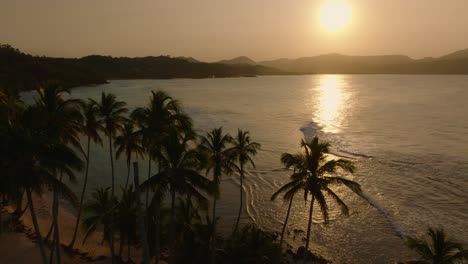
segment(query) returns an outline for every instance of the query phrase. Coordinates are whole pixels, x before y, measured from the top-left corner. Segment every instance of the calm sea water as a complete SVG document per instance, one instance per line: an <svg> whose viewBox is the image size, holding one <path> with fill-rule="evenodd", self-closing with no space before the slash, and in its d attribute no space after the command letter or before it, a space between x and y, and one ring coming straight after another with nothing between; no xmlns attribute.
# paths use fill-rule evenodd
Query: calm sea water
<svg viewBox="0 0 468 264"><path fill-rule="evenodd" d="M310 76L278 76L251 78L154 80L115 80L103 86L75 88L72 97L98 99L102 91L116 94L119 100L125 100L131 109L145 105L151 90L163 90L182 102L184 108L193 118L197 129L201 132L221 125L232 134L239 128L250 130L253 140L262 144L262 149L255 158L257 168L250 168L246 183L247 206L243 221L254 221L266 229L280 231L287 207L282 201L270 202L270 195L288 179L288 172L283 170L279 158L283 152L298 152L301 138L309 139L315 135L331 143L333 155L352 159L357 164L357 172L350 178L362 184L366 197L365 201L344 189L337 189L352 210L348 218L332 207L332 221L327 225L322 224L319 212L314 217L312 248L335 263L391 263L412 258L412 253L405 248L401 236L422 234L427 226L443 226L453 238L468 244L468 76L341 75L314 75ZM218 209L223 230L230 230L236 216L239 192L238 175L224 177L222 184L222 198ZM92 153L90 188L109 185L110 177L107 148L95 147ZM301 230L306 230L307 210L303 200L296 198L290 221L288 242L296 246L303 243ZM122 184L126 176L125 162L121 159L117 164L117 176ZM142 174L146 174L146 163L140 163Z"/></svg>

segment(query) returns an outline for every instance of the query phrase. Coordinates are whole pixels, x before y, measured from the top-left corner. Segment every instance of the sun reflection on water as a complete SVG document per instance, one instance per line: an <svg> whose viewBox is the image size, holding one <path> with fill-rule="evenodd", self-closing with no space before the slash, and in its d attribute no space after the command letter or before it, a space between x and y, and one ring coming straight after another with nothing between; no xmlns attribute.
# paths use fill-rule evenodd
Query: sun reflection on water
<svg viewBox="0 0 468 264"><path fill-rule="evenodd" d="M348 96L345 91L346 85L346 81L344 77L339 75L324 75L320 77L318 86L313 91L312 96L317 97L318 103L313 120L318 123L322 128L323 131L329 133L335 133L339 132L344 120L344 115L347 108L347 102Z"/></svg>

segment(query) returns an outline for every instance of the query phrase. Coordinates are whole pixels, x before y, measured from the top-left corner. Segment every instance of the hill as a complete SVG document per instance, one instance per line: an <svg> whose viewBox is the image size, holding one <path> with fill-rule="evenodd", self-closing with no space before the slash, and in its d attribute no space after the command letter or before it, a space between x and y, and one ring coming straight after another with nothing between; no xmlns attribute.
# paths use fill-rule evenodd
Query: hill
<svg viewBox="0 0 468 264"><path fill-rule="evenodd" d="M412 59L408 56L400 55L368 56L352 56L337 54L329 54L312 57L306 57L295 59L280 59L276 60L259 62L260 65L276 68L285 71L300 74L468 74L468 50L463 50L438 58L427 58L419 60Z"/></svg>
<svg viewBox="0 0 468 264"><path fill-rule="evenodd" d="M245 56L241 56L228 60L222 60L217 63L221 63L219 64L235 65L243 64L246 65L256 65L257 63L253 60Z"/></svg>
<svg viewBox="0 0 468 264"><path fill-rule="evenodd" d="M457 51L438 58L431 57L418 60L402 55L366 56L351 56L339 54L328 54L312 57L306 57L295 59L281 59L256 63L248 57L243 56L228 60L223 60L216 63L208 63L199 61L191 57L152 56L135 58L94 55L78 58L55 58L34 56L23 53L8 45L0 45L0 87L8 87L23 90L35 89L40 84L48 80L57 80L67 87L102 84L111 79L155 79L233 77L268 75L303 74L468 74L468 49Z"/></svg>
<svg viewBox="0 0 468 264"><path fill-rule="evenodd" d="M464 59L468 59L468 49L464 49L464 50L455 51L455 52L448 54L439 58L441 60L455 60Z"/></svg>
<svg viewBox="0 0 468 264"><path fill-rule="evenodd" d="M39 84L49 80L57 80L70 87L88 84L98 84L105 83L106 79L101 76L97 73L91 70L85 65L73 59L50 58L27 55L12 47L7 45L0 45L0 87L7 87L22 90L26 90L35 89Z"/></svg>
<svg viewBox="0 0 468 264"><path fill-rule="evenodd" d="M176 58L165 56L133 58L93 55L80 58L55 58L32 56L21 52L8 45L0 45L0 86L26 90L36 89L40 83L49 80L55 80L61 82L63 86L70 87L105 83L110 79L144 79L195 78L230 77L252 76L276 74L283 74L283 71L260 65L236 64L230 65L218 63L211 63L199 62L192 58Z"/></svg>

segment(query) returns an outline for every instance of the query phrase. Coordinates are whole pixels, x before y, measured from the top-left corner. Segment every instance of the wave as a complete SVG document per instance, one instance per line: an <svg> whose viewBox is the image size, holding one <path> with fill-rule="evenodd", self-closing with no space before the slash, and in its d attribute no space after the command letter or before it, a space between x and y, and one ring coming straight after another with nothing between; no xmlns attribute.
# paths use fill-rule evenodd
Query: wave
<svg viewBox="0 0 468 264"><path fill-rule="evenodd" d="M319 124L313 121L311 121L299 129L303 134L305 139L307 140L311 140L312 138L313 137L322 132L321 130L322 128Z"/></svg>
<svg viewBox="0 0 468 264"><path fill-rule="evenodd" d="M399 160L391 160L392 162L405 164L410 165L415 165L422 164L424 163L416 162L405 161Z"/></svg>
<svg viewBox="0 0 468 264"><path fill-rule="evenodd" d="M338 150L340 153L344 153L350 155L354 157L359 157L366 158L371 159L369 158L374 158L374 156L364 154L350 151L348 151L340 149ZM337 154L332 153L335 155ZM341 155L336 155L339 156Z"/></svg>
<svg viewBox="0 0 468 264"><path fill-rule="evenodd" d="M406 238L405 237L405 234L403 230L394 219L389 211L385 209L385 208L381 206L374 200L369 196L365 194L362 194L361 197L366 200L369 204L380 212L384 217L390 225L394 231L396 235L402 239Z"/></svg>

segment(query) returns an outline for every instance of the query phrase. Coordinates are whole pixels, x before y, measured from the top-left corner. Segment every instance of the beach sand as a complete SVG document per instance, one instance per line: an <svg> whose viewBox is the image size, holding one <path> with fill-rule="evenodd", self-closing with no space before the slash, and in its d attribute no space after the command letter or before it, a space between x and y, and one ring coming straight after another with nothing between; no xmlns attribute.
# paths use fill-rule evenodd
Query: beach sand
<svg viewBox="0 0 468 264"><path fill-rule="evenodd" d="M22 226L15 228L17 230L7 230L0 235L0 263L41 263L40 253L38 245L33 241L35 234L31 218L29 208L20 219ZM109 253L109 247L105 244L100 244L102 232L98 232L90 237L85 244L82 244L82 232L79 232L75 243L75 247L80 253L72 255L62 248L62 263L111 263L107 257ZM40 196L34 195L34 205L40 228L41 235L44 237L47 233L50 227L52 218L51 213L52 196L49 192ZM61 200L60 203L59 218L60 238L62 246L68 245L72 238L74 225L76 220L72 207L65 201ZM5 220L9 217L4 211L3 216ZM9 213L13 212L13 208L6 208ZM50 248L46 247L48 254L50 254ZM123 255L126 260L126 250ZM26 206L26 201L22 204Z"/></svg>

